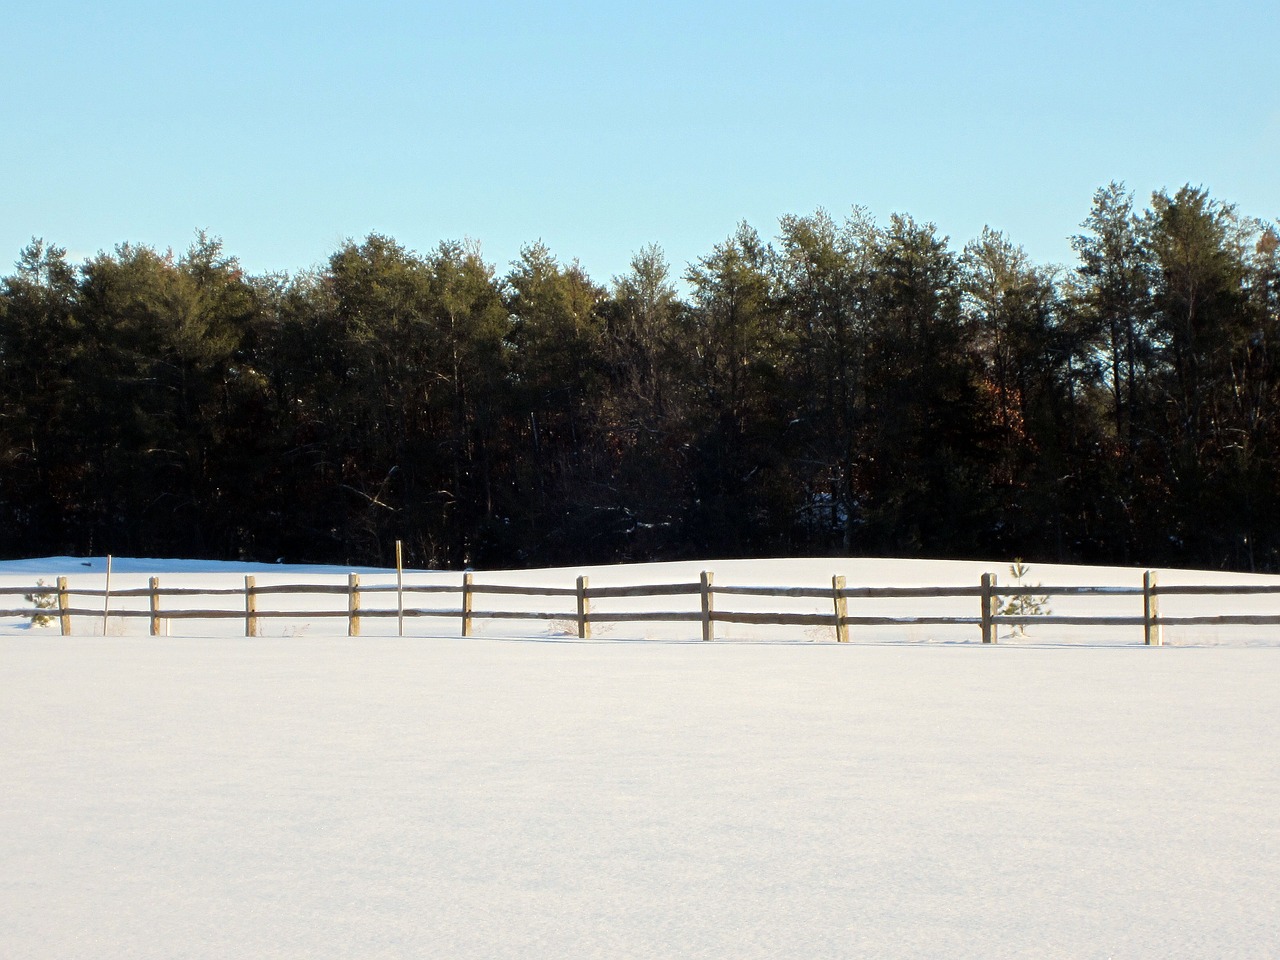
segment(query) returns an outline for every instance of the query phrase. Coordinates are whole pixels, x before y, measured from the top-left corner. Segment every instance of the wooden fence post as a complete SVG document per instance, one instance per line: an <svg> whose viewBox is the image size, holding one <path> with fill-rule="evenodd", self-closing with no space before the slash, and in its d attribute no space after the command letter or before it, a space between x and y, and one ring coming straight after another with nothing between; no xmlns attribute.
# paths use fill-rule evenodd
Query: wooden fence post
<svg viewBox="0 0 1280 960"><path fill-rule="evenodd" d="M462 636L467 637L471 635L472 627L472 574L468 572L463 574L461 611L462 619Z"/></svg>
<svg viewBox="0 0 1280 960"><path fill-rule="evenodd" d="M992 621L994 614L994 603L995 597L993 589L996 585L996 578L994 574L984 573L981 579L981 618L982 640L984 644L996 642L996 636Z"/></svg>
<svg viewBox="0 0 1280 960"><path fill-rule="evenodd" d="M258 637L258 622L256 614L256 592L255 588L256 582L254 576L245 576L245 637Z"/></svg>
<svg viewBox="0 0 1280 960"><path fill-rule="evenodd" d="M586 586L590 581L584 577L578 577L577 582L577 640L589 640L591 636L591 603L586 594Z"/></svg>
<svg viewBox="0 0 1280 960"><path fill-rule="evenodd" d="M1145 645L1163 645L1162 626L1159 622L1159 599L1157 577L1155 571L1145 571L1143 581L1143 599L1144 639Z"/></svg>
<svg viewBox="0 0 1280 960"><path fill-rule="evenodd" d="M67 636L71 635L71 620L69 614L68 582L66 576L59 576L57 582L57 590L61 636Z"/></svg>
<svg viewBox="0 0 1280 960"><path fill-rule="evenodd" d="M834 576L832 582L834 607L836 642L848 642L848 625L845 621L847 614L847 599L844 594L847 579L843 576Z"/></svg>
<svg viewBox="0 0 1280 960"><path fill-rule="evenodd" d="M713 573L703 571L700 576L701 621L702 629L702 641L713 641L713 593L712 589L713 579Z"/></svg>
<svg viewBox="0 0 1280 960"><path fill-rule="evenodd" d="M150 630L150 636L159 636L161 619L159 613L159 581L158 577L151 577L149 582Z"/></svg>
<svg viewBox="0 0 1280 960"><path fill-rule="evenodd" d="M360 608L359 576L355 573L350 573L348 583L349 614L348 627L348 637L356 637L360 636L360 618L359 614Z"/></svg>

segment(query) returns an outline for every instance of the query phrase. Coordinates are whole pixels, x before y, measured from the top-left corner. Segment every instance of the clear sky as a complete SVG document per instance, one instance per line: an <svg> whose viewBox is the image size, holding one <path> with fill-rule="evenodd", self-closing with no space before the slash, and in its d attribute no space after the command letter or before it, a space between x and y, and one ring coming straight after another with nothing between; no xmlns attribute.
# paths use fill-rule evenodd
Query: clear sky
<svg viewBox="0 0 1280 960"><path fill-rule="evenodd" d="M624 270L632 253L651 241L662 246L678 272L745 221L772 237L780 215L865 206L881 221L896 211L936 223L957 249L988 225L1004 231L1038 262L1065 262L1095 189L1113 179L1125 181L1144 204L1153 190L1191 182L1256 217L1280 218L1280 6L1271 0L1059 2L738 2L554 3L229 0L223 2L18 0L0 15L0 271L6 273L32 235L66 246L77 260L125 241L182 249L205 227L253 272L302 269L323 262L345 239L382 231L417 251L469 236L502 271L524 244L541 238L562 261L576 258L600 282Z"/></svg>

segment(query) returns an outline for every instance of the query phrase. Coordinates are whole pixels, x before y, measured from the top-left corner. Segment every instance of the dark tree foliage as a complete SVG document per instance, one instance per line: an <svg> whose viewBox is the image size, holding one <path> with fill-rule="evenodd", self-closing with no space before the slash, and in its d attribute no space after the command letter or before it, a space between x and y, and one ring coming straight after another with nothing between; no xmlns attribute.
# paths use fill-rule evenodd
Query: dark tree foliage
<svg viewBox="0 0 1280 960"><path fill-rule="evenodd" d="M181 256L127 243L74 266L60 247L34 240L0 284L0 552L13 555L114 553L387 564L399 539L412 565L436 567L566 564L687 557L797 555L1021 556L1034 559L1280 570L1280 231L1191 186L1156 193L1143 210L1120 183L1099 189L1075 239L1075 267L1035 265L1012 240L990 229L958 251L932 225L897 215L881 226L859 209L840 222L823 212L784 218L772 243L746 224L677 275L656 245L640 250L625 273L603 286L538 242L501 274L471 245L448 242L420 255L379 234L342 245L322 268L297 275L247 276L217 240L201 232Z"/></svg>

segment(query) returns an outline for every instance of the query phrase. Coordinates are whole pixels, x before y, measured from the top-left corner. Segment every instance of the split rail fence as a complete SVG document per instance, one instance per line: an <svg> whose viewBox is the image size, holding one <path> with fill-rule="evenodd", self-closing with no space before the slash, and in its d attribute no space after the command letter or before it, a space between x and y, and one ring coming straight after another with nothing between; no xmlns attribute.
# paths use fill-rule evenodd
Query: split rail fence
<svg viewBox="0 0 1280 960"><path fill-rule="evenodd" d="M71 635L74 617L101 620L104 635L108 618L147 618L151 635L167 635L171 621L243 619L245 637L258 636L260 622L268 619L300 621L345 617L348 636L360 636L362 619L396 617L399 635L404 635L404 620L420 618L454 619L463 637L472 636L475 620L547 620L573 623L580 638L589 638L595 624L652 622L699 623L702 641L714 640L716 623L830 628L837 642L848 642L860 627L885 626L971 625L979 629L983 643L996 643L1000 628L1038 625L1140 627L1145 645L1161 645L1165 626L1208 625L1280 625L1280 615L1160 616L1160 597L1280 594L1280 585L1158 586L1156 573L1147 571L1140 586L998 586L996 576L986 573L975 586L850 587L843 576L833 576L830 587L716 586L711 572L702 572L697 583L591 587L586 576L578 577L575 587L543 587L476 583L468 572L455 584L362 585L358 574L350 574L346 583L256 584L254 576L245 576L243 587L165 587L153 576L146 588L96 589L69 586L67 577L29 587L0 586L0 595L22 595L32 606L0 611L0 618L58 619L62 635ZM1141 614L1098 616L1007 613L1000 600L1019 597L1132 597ZM849 602L879 599L923 600L966 597L978 608L975 616L884 616L849 614ZM685 610L612 612L593 609L594 601L661 597L694 597L698 603ZM728 598L818 600L828 612L776 612L723 609ZM495 596L550 598L573 604L573 610L549 611L476 608L476 599ZM270 597L329 594L346 598L329 609L301 610L270 607ZM415 606L421 595L457 595L459 605L441 608ZM193 602L215 597L240 599L235 608L189 606ZM365 599L395 594L395 606L366 607ZM101 602L100 608L80 604L85 600ZM134 601L133 607L112 602Z"/></svg>

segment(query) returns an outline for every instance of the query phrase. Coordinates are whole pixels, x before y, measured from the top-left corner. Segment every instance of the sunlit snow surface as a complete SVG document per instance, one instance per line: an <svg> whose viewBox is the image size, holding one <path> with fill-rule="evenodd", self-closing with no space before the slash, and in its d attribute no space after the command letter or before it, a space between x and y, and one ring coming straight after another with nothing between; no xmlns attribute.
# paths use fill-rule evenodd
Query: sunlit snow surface
<svg viewBox="0 0 1280 960"><path fill-rule="evenodd" d="M0 640L0 956L20 958L347 958L1276 957L1280 947L1280 656L1270 628L1224 628L1177 646L1145 648L1133 627L1099 640L1045 637L983 647L970 628L949 639L919 632L837 645L824 636L738 633L736 643L691 643L690 625L648 625L668 640L620 643L621 629L594 642L567 641L544 623L540 639L330 636L344 624L262 638L145 635L146 620L124 626L138 635L60 638L55 630L13 626ZM767 562L707 565L719 582L820 584L839 572L854 582L855 561ZM882 560L875 583L971 583L990 563L955 568ZM1032 578L1055 583L1109 582L1110 573L1032 567ZM673 569L590 571L593 584L638 579L671 580ZM173 568L145 562L130 575L179 577ZM20 579L68 572L45 566L3 571Z"/></svg>

